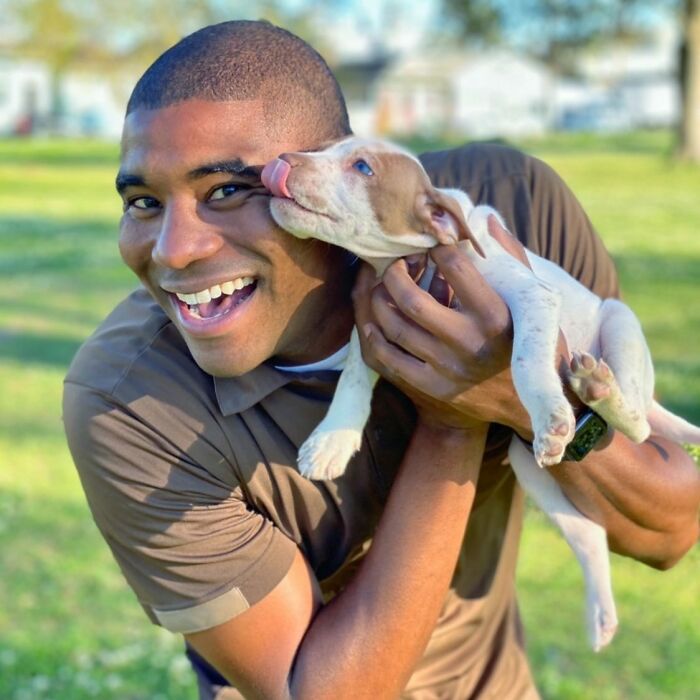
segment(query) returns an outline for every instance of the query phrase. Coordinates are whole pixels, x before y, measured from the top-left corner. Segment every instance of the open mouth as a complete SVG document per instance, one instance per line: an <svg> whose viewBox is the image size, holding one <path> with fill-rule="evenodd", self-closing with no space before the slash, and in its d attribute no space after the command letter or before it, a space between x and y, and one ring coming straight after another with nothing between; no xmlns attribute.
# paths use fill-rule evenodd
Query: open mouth
<svg viewBox="0 0 700 700"><path fill-rule="evenodd" d="M182 315L186 320L203 321L210 321L225 316L249 298L255 291L257 287L257 279L250 277L242 277L203 290L195 293L170 293Z"/></svg>

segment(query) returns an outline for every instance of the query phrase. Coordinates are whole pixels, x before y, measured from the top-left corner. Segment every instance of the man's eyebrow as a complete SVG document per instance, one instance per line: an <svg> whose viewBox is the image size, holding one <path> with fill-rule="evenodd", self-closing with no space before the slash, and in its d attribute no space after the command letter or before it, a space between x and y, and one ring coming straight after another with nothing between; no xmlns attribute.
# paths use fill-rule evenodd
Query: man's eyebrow
<svg viewBox="0 0 700 700"><path fill-rule="evenodd" d="M188 179L199 179L215 173L226 173L252 179L259 179L262 170L262 166L251 166L247 165L240 159L232 159L234 160L220 161L207 164L189 171L187 175Z"/></svg>
<svg viewBox="0 0 700 700"><path fill-rule="evenodd" d="M137 187L146 185L142 176L119 172L116 177L115 182L116 189L119 194L122 194L125 189L131 186Z"/></svg>
<svg viewBox="0 0 700 700"><path fill-rule="evenodd" d="M240 176L246 178L259 180L262 169L262 166L251 166L247 165L240 159L237 158L232 160L221 161L205 164L192 170L187 173L187 178L191 180L199 179L212 174L221 173L226 173ZM142 187L146 186L145 180L142 176L134 174L119 172L116 177L115 183L118 194L122 194L125 189L129 187Z"/></svg>

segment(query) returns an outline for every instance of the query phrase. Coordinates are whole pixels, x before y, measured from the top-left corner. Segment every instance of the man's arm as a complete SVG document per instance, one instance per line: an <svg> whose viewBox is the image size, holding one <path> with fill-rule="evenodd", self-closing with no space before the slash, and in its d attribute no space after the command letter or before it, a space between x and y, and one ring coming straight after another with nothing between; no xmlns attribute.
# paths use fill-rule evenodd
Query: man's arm
<svg viewBox="0 0 700 700"><path fill-rule="evenodd" d="M698 540L698 509L700 505L700 474L693 461L681 446L657 436L652 436L642 444L636 444L617 431L611 443L603 449L592 451L581 463L563 462L549 470L564 492L579 510L603 525L607 531L610 548L617 553L632 557L658 569L667 569L674 565Z"/></svg>
<svg viewBox="0 0 700 700"><path fill-rule="evenodd" d="M388 340L406 350L403 357L379 360L368 353L369 362L377 367L389 361L381 370L409 393L418 390L440 401L447 401L473 419L504 423L526 438L532 434L529 419L514 390L509 372L512 329L505 302L489 293L474 294L464 287L464 280L471 280L469 288L474 289L480 276L466 254L455 246L434 249L432 254L439 269L460 300L460 309L446 307L415 284L402 263L393 264L383 276L383 284L369 291L373 284L370 274L360 276L358 297L369 297L374 319ZM669 568L691 547L698 537L698 508L700 504L700 475L692 460L681 447L655 437L638 446L621 435L616 435L609 445L592 453L581 463L564 463L550 470L566 494L581 511L607 528L611 549L659 568ZM488 317L484 307L490 307L491 321L481 336L473 319Z"/></svg>
<svg viewBox="0 0 700 700"><path fill-rule="evenodd" d="M185 635L190 644L249 698L300 698L369 699L394 698L400 693L422 653L434 627L451 580L473 500L485 439L484 425L467 429L443 427L420 420L393 486L370 549L362 565L347 587L323 608L317 582L303 556L298 554L288 574L266 598L230 621L206 631Z"/></svg>

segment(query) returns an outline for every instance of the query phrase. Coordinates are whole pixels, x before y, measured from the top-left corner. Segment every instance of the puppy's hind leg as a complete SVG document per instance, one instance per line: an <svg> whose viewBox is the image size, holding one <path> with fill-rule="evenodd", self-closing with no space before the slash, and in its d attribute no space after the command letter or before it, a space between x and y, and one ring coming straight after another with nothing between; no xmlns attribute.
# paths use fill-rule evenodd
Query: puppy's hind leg
<svg viewBox="0 0 700 700"><path fill-rule="evenodd" d="M573 353L569 383L581 400L595 410L613 427L637 443L644 442L651 430L646 416L652 402L654 383L654 371L648 347L638 320L629 307L614 298L603 301L600 312L600 361L587 353Z"/></svg>
<svg viewBox="0 0 700 700"><path fill-rule="evenodd" d="M523 488L559 528L575 554L583 571L586 595L586 620L589 638L594 651L598 651L608 644L614 636L618 625L616 609L612 589L608 548L606 532L601 526L587 518L570 503L555 480L546 469L539 468L533 456L518 438L514 437L508 450L511 464Z"/></svg>

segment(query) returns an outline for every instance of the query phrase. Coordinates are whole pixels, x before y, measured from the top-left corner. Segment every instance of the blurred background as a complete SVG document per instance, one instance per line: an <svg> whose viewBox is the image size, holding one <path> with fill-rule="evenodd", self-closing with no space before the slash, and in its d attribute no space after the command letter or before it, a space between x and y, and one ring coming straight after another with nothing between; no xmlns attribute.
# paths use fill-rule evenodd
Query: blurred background
<svg viewBox="0 0 700 700"><path fill-rule="evenodd" d="M406 0L225 2L221 0L0 0L0 449L4 457L0 471L0 698L9 700L62 699L178 700L197 697L178 638L150 625L123 580L91 520L63 438L60 403L62 377L77 347L137 281L119 260L116 243L120 204L113 187L124 107L136 79L154 58L184 35L208 23L234 18L266 18L306 38L325 56L341 81L357 134L389 136L421 151L476 140L506 141L552 164L578 196L617 262L624 296L640 317L656 360L658 395L667 406L699 424L700 415L700 0ZM700 686L700 581L697 548L670 572L658 572L614 556L613 575L622 626L611 648L595 656L584 639L582 582L571 553L539 512L529 510L522 543L517 583L534 671L544 699L697 699Z"/></svg>
<svg viewBox="0 0 700 700"><path fill-rule="evenodd" d="M94 3L81 0L0 0L0 134L31 136L81 136L119 139L125 101L142 69L180 37L204 25L233 17L265 18L289 28L311 42L329 60L345 91L357 133L481 138L534 136L549 132L596 131L604 133L665 128L677 130L684 154L697 158L700 154L692 120L698 104L697 3L690 0L503 0L347 1L273 0L232 4L218 0L144 0L137 5L111 0ZM245 6L232 12L231 4Z"/></svg>

